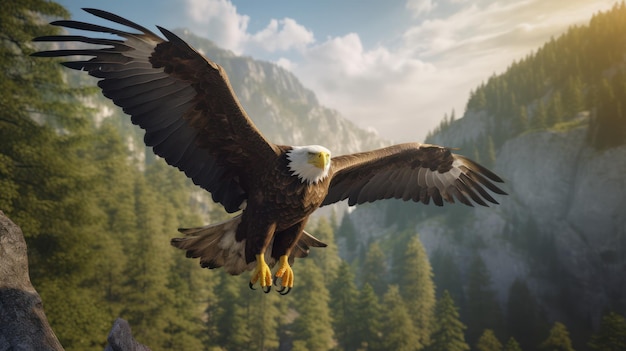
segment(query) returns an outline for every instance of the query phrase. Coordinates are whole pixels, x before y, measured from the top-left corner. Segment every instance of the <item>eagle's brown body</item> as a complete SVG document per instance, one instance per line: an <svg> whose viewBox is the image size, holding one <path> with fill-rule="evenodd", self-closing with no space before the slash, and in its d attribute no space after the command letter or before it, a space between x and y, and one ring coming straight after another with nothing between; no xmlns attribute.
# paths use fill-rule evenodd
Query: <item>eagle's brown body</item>
<svg viewBox="0 0 626 351"><path fill-rule="evenodd" d="M251 188L245 209L242 214L242 221L237 230L236 239L240 241L246 239L246 259L248 263L254 261L256 254L273 239L272 252L271 256L276 260L281 256L289 253L302 232L310 215L320 206L327 195L330 178L329 176L314 185L304 183L288 171L286 154L283 152L277 157L275 166L266 168L255 180ZM284 150L290 147L280 147Z"/></svg>
<svg viewBox="0 0 626 351"><path fill-rule="evenodd" d="M180 169L196 184L210 192L215 202L222 204L228 213L242 211L238 216L224 222L203 227L181 230L187 237L173 239L171 244L187 251L187 256L200 258L201 266L211 268L224 267L231 275L254 269L251 285L258 280L264 288L271 284L269 267L280 260L276 275L288 292L293 283L293 273L289 264L296 257L306 257L309 247L327 246L303 230L309 217L318 207L347 199L350 205L390 198L440 205L457 200L467 205L498 203L485 188L495 193L504 194L493 182L502 182L497 175L463 156L452 154L448 148L417 143L408 143L356 154L330 157L330 151L320 146L297 147L276 145L265 139L245 112L235 95L222 67L199 53L174 34L159 27L167 41L139 25L105 11L84 9L92 14L135 30L131 32L74 21L57 21L52 24L86 31L108 33L119 36L123 40L105 39L68 35L41 37L35 41L56 42L78 42L105 47L38 52L35 56L51 57L66 56L90 56L90 60L62 62L69 68L88 71L90 75L103 79L98 83L104 94L131 116L131 121L146 131L144 142L169 164Z"/></svg>

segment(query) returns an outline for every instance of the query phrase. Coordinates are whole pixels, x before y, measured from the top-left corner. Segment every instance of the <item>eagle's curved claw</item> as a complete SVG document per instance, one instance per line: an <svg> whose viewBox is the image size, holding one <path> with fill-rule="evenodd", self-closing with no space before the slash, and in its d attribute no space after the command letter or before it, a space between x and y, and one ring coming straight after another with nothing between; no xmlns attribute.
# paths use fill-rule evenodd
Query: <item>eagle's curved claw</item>
<svg viewBox="0 0 626 351"><path fill-rule="evenodd" d="M293 286L294 279L294 275L293 271L288 262L288 255L284 255L279 258L280 265L276 273L274 279L274 285L277 285L278 278L282 279L281 280L281 289L277 290L281 295L285 295L290 292L290 291Z"/></svg>
<svg viewBox="0 0 626 351"><path fill-rule="evenodd" d="M256 260L257 264L252 274L252 277L249 283L249 287L254 291L254 284L258 281L263 291L266 293L270 292L272 281L272 276L271 271L269 267L265 262L263 253L256 255Z"/></svg>

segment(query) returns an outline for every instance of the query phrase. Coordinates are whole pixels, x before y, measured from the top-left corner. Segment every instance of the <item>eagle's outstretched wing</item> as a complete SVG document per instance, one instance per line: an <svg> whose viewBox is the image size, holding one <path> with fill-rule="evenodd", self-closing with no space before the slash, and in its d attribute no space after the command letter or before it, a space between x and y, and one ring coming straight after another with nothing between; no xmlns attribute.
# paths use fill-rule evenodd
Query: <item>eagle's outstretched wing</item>
<svg viewBox="0 0 626 351"><path fill-rule="evenodd" d="M78 42L103 46L98 48L43 51L33 55L47 57L76 56L92 56L90 60L63 62L69 68L88 71L94 77L102 78L98 84L104 94L131 116L132 122L145 130L145 143L170 164L180 169L196 184L211 192L214 201L221 203L230 212L236 211L247 196L247 176L254 167L263 167L262 162L277 157L278 148L266 140L248 117L236 97L222 67L204 57L174 34L160 27L165 40L143 27L116 15L96 9L85 9L88 13L139 31L135 33L71 20L56 21L51 24L68 28L118 35L122 40L69 35L39 37L34 41L59 42Z"/></svg>
<svg viewBox="0 0 626 351"><path fill-rule="evenodd" d="M439 146L416 143L407 143L362 153L333 157L331 163L332 177L328 194L323 203L324 206L347 198L351 205L391 198L410 200L427 204L432 200L436 205L441 206L444 200L453 204L455 198L466 205L473 206L473 202L487 207L487 202L498 203L486 189L498 194L507 194L492 182L503 182L499 177L484 167L462 156L451 153L449 149Z"/></svg>

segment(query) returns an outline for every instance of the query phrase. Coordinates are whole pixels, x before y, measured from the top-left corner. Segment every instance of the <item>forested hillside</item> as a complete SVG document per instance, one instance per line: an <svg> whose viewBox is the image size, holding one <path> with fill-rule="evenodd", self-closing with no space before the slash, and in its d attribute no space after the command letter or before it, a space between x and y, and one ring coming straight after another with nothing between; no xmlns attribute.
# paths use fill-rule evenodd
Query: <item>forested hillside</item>
<svg viewBox="0 0 626 351"><path fill-rule="evenodd" d="M91 80L71 75L53 60L31 58L33 37L54 34L55 28L44 24L49 19L68 15L56 4L41 0L11 1L0 14L0 208L22 228L27 238L32 281L43 299L49 321L66 350L103 350L107 331L117 316L129 320L137 340L155 350L500 350L571 349L570 338L576 350L624 349L626 341L624 290L607 290L604 302L568 292L594 284L571 275L561 259L568 248L536 227L544 224L512 215L523 213L505 203L524 203L514 192L492 211L451 206L439 209L392 201L364 206L342 217L335 213L312 222L307 230L330 245L295 263L296 287L288 296L249 290L247 273L237 277L205 269L168 244L178 227L200 225L224 219L225 213L175 169L143 150L140 133L119 110L103 103ZM614 111L621 112L624 42L613 38L626 38L626 9L623 4L609 13L596 15L589 26L575 28L473 91L463 119L447 118L430 140L462 147L465 153L497 168L513 188L513 177L500 155L514 156L526 138L550 131L580 138L597 150L623 156L623 138ZM384 143L342 119L337 112L326 109L295 78L273 64L236 57L184 32L178 32L225 67L244 106L271 139L287 143L323 143L343 152L375 147ZM609 271L624 273L624 233L619 231L622 245L604 254ZM508 284L501 284L492 267L500 262L504 268L519 266L520 275L504 269ZM593 300L588 318L565 312ZM557 278L578 284L549 286L544 292L540 283ZM591 55L603 55L600 63L589 63ZM293 132L302 124L310 134ZM337 132L345 144L333 140Z"/></svg>
<svg viewBox="0 0 626 351"><path fill-rule="evenodd" d="M498 198L502 205L487 209L449 206L436 208L391 201L357 208L344 219L337 233L342 255L362 268L370 255L393 260L399 232L418 233L430 257L438 296L447 290L460 308L460 318L467 326L465 338L473 349L482 338L484 329L492 329L502 344L513 336L524 351L541 349L542 340L568 329L575 350L621 349L625 347L623 325L612 332L621 343L619 347L599 346L590 341L609 319L622 321L626 310L626 220L623 209L626 203L626 116L623 112L626 95L626 6L623 2L607 12L594 15L588 25L573 27L523 59L512 64L506 72L493 76L470 93L466 111L460 119L453 113L445 116L440 126L428 135L427 142L457 147L459 152L491 167L505 179L505 188L510 196Z"/></svg>

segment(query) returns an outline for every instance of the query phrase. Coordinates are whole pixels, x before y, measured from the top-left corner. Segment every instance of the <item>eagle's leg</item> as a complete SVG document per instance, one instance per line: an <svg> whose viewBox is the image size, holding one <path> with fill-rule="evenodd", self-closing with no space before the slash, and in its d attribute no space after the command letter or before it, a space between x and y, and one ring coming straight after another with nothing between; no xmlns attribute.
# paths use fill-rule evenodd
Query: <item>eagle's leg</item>
<svg viewBox="0 0 626 351"><path fill-rule="evenodd" d="M289 263L289 258L292 250L302 235L303 230L306 224L308 218L307 218L280 232L276 233L273 244L272 256L277 260L278 258L279 266L275 274L274 284L277 285L278 278L281 280L280 284L281 288L277 290L280 294L285 295L291 291L294 283L294 273Z"/></svg>
<svg viewBox="0 0 626 351"><path fill-rule="evenodd" d="M282 288L278 291L281 295L285 295L289 293L293 286L294 280L294 274L292 269L288 262L289 256L287 255L282 255L279 259L279 267L275 274L275 282L276 284L276 279L281 278L281 284Z"/></svg>
<svg viewBox="0 0 626 351"><path fill-rule="evenodd" d="M266 294L270 291L272 282L272 275L271 271L269 267L265 261L264 254L256 254L256 266L252 274L252 277L249 284L249 287L254 290L254 285L258 280L261 287Z"/></svg>

